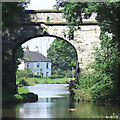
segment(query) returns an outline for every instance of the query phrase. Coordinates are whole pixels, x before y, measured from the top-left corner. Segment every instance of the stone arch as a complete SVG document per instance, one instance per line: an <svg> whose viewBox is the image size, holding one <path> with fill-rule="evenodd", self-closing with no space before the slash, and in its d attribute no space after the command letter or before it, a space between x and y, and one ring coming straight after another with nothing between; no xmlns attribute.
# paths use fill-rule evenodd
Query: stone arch
<svg viewBox="0 0 120 120"><path fill-rule="evenodd" d="M72 44L67 40L61 37L53 35L44 35L40 34L38 35L30 36L29 38L29 36L23 39L23 41L21 41L17 44L16 45L14 49L13 47L13 53L15 53L18 48L24 43L35 38L40 37L51 37L58 38L65 41L72 46L76 53L77 60L78 60L78 56L77 51L74 45Z"/></svg>
<svg viewBox="0 0 120 120"><path fill-rule="evenodd" d="M16 27L11 28L7 28L6 30L2 32L2 69L2 80L3 78L2 85L4 86L13 93L16 92L16 85L15 80L16 82L15 73L15 60L14 62L15 53L17 49L20 45L26 41L35 37L50 36L61 38L64 40L65 40L75 48L77 55L78 65L78 69L80 66L81 71L79 71L79 72L83 71L86 66L89 62L90 60L91 62L95 59L93 58L92 57L92 52L94 52L93 48L94 46L95 45L99 47L100 46L100 42L99 38L100 34L100 28L94 18L96 17L94 15L93 18L92 18L88 20L84 20L82 25L81 23L80 27L81 29L80 30L76 30L74 34L74 40L68 40L67 37L68 30L66 22L62 17L62 11L27 11L25 18L16 18L16 21L19 21ZM46 21L46 16L50 16L50 22Z"/></svg>
<svg viewBox="0 0 120 120"><path fill-rule="evenodd" d="M44 29L39 26L40 27L36 26L27 25L23 25L19 26L15 28L11 28L3 32L2 38L3 40L3 52L2 50L3 54L3 73L4 73L2 77L3 77L3 81L2 84L3 86L7 86L7 87L11 92L15 93L17 88L16 83L16 76L15 72L16 74L15 67L15 55L16 51L20 45L29 40L36 37L40 37L47 36L56 37L62 39L66 41L70 44L72 45L76 52L77 60L78 62L78 56L76 48L67 40L61 36L57 35L58 34L54 35L54 33L52 36L52 32L50 35L48 32L44 31Z"/></svg>
<svg viewBox="0 0 120 120"><path fill-rule="evenodd" d="M39 34L41 35L37 35L31 36L29 38L29 35L26 39L25 37L24 40L22 42L18 43L14 49L14 50L13 54L15 58L16 51L22 44L28 41L34 39L32 38L43 37L51 37L58 38L65 41L72 46L75 51L76 61L77 65L76 63L76 75L79 70L77 69L79 69L78 62L78 56L77 51L74 45L73 45L69 42L67 41L69 40L66 40L58 36L52 35L43 35Z"/></svg>

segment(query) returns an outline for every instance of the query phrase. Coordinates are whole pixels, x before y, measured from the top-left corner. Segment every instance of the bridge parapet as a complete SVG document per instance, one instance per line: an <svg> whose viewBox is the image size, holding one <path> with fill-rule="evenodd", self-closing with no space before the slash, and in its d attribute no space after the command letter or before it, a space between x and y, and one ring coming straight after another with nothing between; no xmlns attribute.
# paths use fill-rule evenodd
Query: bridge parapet
<svg viewBox="0 0 120 120"><path fill-rule="evenodd" d="M48 23L46 22L57 23L65 23L66 21L67 20L63 18L63 14L62 11L48 10L26 10L26 15L30 15L29 16L31 20L31 22L41 22Z"/></svg>
<svg viewBox="0 0 120 120"><path fill-rule="evenodd" d="M61 12L63 11L51 10L26 10L26 15L29 15L30 21L30 22L39 23L41 22L47 24L52 24L50 25L55 24L66 24L66 20L67 19L63 18L64 13ZM83 24L93 24L91 23L96 24L97 24L97 21L95 19L96 15L94 12L91 17L88 19L83 19ZM27 16L25 21L28 22L28 16Z"/></svg>

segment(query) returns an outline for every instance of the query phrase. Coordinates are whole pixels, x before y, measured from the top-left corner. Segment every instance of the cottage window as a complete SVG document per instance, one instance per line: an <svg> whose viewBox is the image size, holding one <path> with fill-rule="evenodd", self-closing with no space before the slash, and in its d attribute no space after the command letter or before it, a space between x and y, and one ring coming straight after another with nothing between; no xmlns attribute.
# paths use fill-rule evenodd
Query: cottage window
<svg viewBox="0 0 120 120"><path fill-rule="evenodd" d="M37 72L37 75L39 75L39 72Z"/></svg>
<svg viewBox="0 0 120 120"><path fill-rule="evenodd" d="M27 68L29 68L29 63L27 63Z"/></svg>
<svg viewBox="0 0 120 120"><path fill-rule="evenodd" d="M40 73L42 73L42 69L40 69Z"/></svg>
<svg viewBox="0 0 120 120"><path fill-rule="evenodd" d="M46 65L46 68L48 68L49 64L48 62Z"/></svg>
<svg viewBox="0 0 120 120"><path fill-rule="evenodd" d="M39 68L39 62L37 65L37 68Z"/></svg>

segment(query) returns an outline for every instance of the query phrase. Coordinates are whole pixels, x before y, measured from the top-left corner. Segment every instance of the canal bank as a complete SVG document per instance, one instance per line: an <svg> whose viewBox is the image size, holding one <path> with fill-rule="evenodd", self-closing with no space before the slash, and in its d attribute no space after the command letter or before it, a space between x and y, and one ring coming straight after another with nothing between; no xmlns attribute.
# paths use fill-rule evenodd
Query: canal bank
<svg viewBox="0 0 120 120"><path fill-rule="evenodd" d="M34 92L29 92L29 91L26 87L22 87L18 89L23 92L18 92L15 94L11 94L8 90L3 87L2 88L2 106L6 106L6 104L15 104L29 102L36 102L38 99L38 95L33 93Z"/></svg>

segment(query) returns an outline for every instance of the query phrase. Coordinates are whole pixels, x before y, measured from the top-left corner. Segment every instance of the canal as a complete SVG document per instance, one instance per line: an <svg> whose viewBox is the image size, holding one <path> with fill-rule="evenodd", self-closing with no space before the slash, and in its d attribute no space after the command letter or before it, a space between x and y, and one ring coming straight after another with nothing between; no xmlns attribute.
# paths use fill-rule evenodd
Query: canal
<svg viewBox="0 0 120 120"><path fill-rule="evenodd" d="M38 94L39 99L38 100L37 102L29 103L25 103L14 105L7 105L3 110L3 117L10 118L93 118L102 117L107 115L111 115L114 113L120 113L120 107L113 105L100 105L88 103L79 103L73 102L70 98L70 94L68 90L68 84L37 84L34 86L30 86L28 87L30 91L35 93Z"/></svg>

